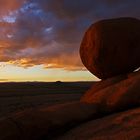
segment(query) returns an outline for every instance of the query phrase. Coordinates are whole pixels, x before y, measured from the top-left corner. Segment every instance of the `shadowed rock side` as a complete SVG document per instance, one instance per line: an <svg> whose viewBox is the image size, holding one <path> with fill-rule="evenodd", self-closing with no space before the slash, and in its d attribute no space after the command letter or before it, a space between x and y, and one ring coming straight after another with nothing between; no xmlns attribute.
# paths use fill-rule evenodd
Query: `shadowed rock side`
<svg viewBox="0 0 140 140"><path fill-rule="evenodd" d="M97 119L97 114L96 105L83 103L82 103L78 101L76 102L68 103L56 105L49 107L45 107L38 109L35 108L31 110L28 110L17 113L10 117L6 119L0 120L0 140L33 140L52 139L52 137L59 135L63 133L78 124L88 120L89 119L91 119L94 114Z"/></svg>
<svg viewBox="0 0 140 140"><path fill-rule="evenodd" d="M81 58L83 63L90 72L95 75L99 78L101 79L105 79L118 75L123 74L134 71L136 69L140 66L140 54L139 56L140 48L140 20L132 18L117 18L119 19L115 19L103 20L98 22L92 25L91 26L87 31L84 36L80 47L80 52Z"/></svg>
<svg viewBox="0 0 140 140"><path fill-rule="evenodd" d="M140 140L140 108L136 108L138 109L135 109L120 113L109 116L104 118L91 121L87 122L72 130L67 133L62 137L61 137L56 140Z"/></svg>

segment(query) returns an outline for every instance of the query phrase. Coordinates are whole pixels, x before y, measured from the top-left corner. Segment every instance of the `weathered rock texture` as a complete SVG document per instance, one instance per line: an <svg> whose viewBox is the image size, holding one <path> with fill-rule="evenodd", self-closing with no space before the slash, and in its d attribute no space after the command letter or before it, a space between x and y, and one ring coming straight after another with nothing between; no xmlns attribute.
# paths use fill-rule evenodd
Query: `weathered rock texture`
<svg viewBox="0 0 140 140"><path fill-rule="evenodd" d="M135 109L120 113L109 116L104 118L91 121L82 125L70 131L63 136L56 140L140 140L140 108L136 108L138 109Z"/></svg>
<svg viewBox="0 0 140 140"><path fill-rule="evenodd" d="M84 96L81 101L84 102L88 103L99 104L99 106L98 110L99 110L103 113L120 111L126 109L127 109L140 105L140 72L135 73L137 74L129 74L127 79L121 80L121 81L114 84L110 84L110 85L104 88L103 88L96 92L96 86L90 89ZM103 85L106 85L107 81L106 82L105 81ZM113 79L112 82L114 82ZM101 85L103 83L102 81Z"/></svg>
<svg viewBox="0 0 140 140"><path fill-rule="evenodd" d="M34 109L22 111L15 114L6 119L4 119L0 120L0 140L34 140L51 139L56 136L61 134L78 124L83 122L89 119L91 119L91 117L95 115L96 119L98 117L96 114L97 112L96 107L97 109L96 105L83 103L82 103L78 101L76 102L69 103L54 105L55 106L45 107L38 109L34 108Z"/></svg>
<svg viewBox="0 0 140 140"><path fill-rule="evenodd" d="M94 83L92 87L81 97L81 101L86 102L88 101L90 97L94 96L95 93L101 90L103 90L103 89L113 85L114 84L126 79L127 79L127 74L123 75L121 75L106 79L107 80L102 80L96 83Z"/></svg>
<svg viewBox="0 0 140 140"><path fill-rule="evenodd" d="M98 22L94 24L89 28L85 34L81 44L80 51L81 58L83 63L89 71L99 78L102 79L107 79L107 78L126 73L131 72L138 68L140 65L140 54L139 56L140 48L140 20L132 18L117 18L119 19L115 19L103 20Z"/></svg>

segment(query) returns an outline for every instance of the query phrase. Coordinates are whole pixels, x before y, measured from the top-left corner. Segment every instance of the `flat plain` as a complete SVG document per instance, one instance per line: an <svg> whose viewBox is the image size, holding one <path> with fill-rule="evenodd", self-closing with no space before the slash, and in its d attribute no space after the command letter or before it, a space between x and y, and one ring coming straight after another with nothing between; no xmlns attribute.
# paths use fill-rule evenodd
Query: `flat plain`
<svg viewBox="0 0 140 140"><path fill-rule="evenodd" d="M79 100L82 95L95 83L93 82L62 82L58 81L56 82L16 82L10 82L0 83L0 117L5 117L15 112L24 110L28 108L37 107L39 107L43 105L48 106L55 104L63 103L72 101Z"/></svg>

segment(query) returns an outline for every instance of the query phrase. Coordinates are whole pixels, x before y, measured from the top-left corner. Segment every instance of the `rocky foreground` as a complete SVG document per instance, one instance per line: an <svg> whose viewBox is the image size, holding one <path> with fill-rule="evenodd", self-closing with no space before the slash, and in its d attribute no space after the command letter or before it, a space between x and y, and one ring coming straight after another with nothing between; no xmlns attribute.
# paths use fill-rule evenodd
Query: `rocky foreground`
<svg viewBox="0 0 140 140"><path fill-rule="evenodd" d="M87 122L71 130L58 139L59 140L99 140L140 140L140 108L136 108L128 111L126 111L112 115L102 118Z"/></svg>
<svg viewBox="0 0 140 140"><path fill-rule="evenodd" d="M0 140L47 140L51 139L66 140L132 140L140 140L140 71L138 71L140 64L140 22L138 19L130 18L121 18L117 19L113 19L100 21L92 25L87 31L81 44L80 50L81 58L85 66L95 75L102 79L91 87L79 101L70 102L47 107L35 108L16 113L9 117L0 121Z"/></svg>

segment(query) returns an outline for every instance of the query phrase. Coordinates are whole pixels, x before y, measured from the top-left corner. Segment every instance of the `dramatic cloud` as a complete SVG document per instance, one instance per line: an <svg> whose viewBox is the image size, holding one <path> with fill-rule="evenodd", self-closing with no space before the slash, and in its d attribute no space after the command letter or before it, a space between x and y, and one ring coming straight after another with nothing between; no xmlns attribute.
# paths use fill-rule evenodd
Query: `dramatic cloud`
<svg viewBox="0 0 140 140"><path fill-rule="evenodd" d="M82 37L87 27L94 22L101 19L118 17L129 16L133 17L140 18L140 9L139 11L140 1L138 0L101 0L103 1L95 0L1 0L0 3L0 62L6 62L20 66L24 67L28 67L36 65L44 65L45 68L62 68L68 70L85 70L80 60L79 55L79 48Z"/></svg>
<svg viewBox="0 0 140 140"><path fill-rule="evenodd" d="M16 9L22 4L23 0L18 1L20 0L11 0L13 1L9 0L1 0L0 3L0 5L1 9L12 10Z"/></svg>

